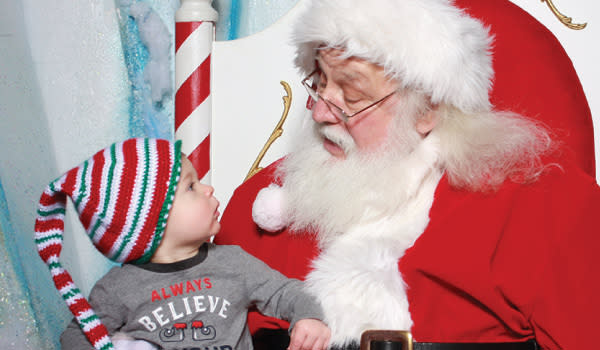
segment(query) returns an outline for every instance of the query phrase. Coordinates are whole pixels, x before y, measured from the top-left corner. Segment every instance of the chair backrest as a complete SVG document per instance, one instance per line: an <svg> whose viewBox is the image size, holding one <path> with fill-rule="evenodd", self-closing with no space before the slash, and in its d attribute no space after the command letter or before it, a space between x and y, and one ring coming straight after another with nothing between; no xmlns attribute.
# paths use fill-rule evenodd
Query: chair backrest
<svg viewBox="0 0 600 350"><path fill-rule="evenodd" d="M470 14L489 26L495 37L493 52L495 77L491 97L492 103L498 110L512 110L545 123L555 134L556 138L562 142L563 150L561 157L573 160L584 170L595 178L595 168L594 139L591 112L581 84L569 57L553 34L542 24L523 10L507 0L456 0L456 4Z"/></svg>

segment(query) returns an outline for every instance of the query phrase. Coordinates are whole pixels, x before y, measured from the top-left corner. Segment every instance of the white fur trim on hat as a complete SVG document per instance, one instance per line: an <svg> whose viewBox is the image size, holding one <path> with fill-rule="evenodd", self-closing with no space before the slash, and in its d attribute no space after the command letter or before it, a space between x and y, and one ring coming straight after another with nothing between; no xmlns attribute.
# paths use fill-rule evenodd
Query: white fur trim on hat
<svg viewBox="0 0 600 350"><path fill-rule="evenodd" d="M293 41L296 46L296 64L306 75L314 69L316 49L321 46L343 48L347 55L361 58L384 67L388 76L397 79L403 86L425 92L434 104L443 103L452 105L466 112L487 110L491 108L488 96L493 76L492 60L490 51L493 38L481 22L469 16L448 0L308 0L308 5L298 19L293 32Z"/></svg>
<svg viewBox="0 0 600 350"><path fill-rule="evenodd" d="M289 217L283 191L281 187L275 184L272 184L260 190L257 195L252 208L252 216L255 223L261 228L269 232L276 232L281 230L289 225Z"/></svg>

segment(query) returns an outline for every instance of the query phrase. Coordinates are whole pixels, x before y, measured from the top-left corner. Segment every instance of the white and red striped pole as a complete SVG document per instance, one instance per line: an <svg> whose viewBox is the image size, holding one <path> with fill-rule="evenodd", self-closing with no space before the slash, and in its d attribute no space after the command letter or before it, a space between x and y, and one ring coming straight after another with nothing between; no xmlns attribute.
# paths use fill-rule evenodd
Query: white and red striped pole
<svg viewBox="0 0 600 350"><path fill-rule="evenodd" d="M175 18L175 85L176 89L175 100L175 140L183 140L182 150L195 167L202 182L210 185L210 144L211 120L210 67L210 61L215 32L215 23L218 18L218 14L211 6L212 0L181 0L181 7L176 11Z"/></svg>

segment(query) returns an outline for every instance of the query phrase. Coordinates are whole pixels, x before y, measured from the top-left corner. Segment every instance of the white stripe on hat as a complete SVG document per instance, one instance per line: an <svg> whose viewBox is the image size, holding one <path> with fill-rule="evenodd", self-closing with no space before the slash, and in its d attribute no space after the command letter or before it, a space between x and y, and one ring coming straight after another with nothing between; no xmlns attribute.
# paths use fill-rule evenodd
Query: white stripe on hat
<svg viewBox="0 0 600 350"><path fill-rule="evenodd" d="M78 167L75 185L75 189L77 192L82 191L82 196L78 206L75 207L79 214L87 204L90 198L89 185L90 187L92 182L91 177L92 170L95 162L94 162L93 158L87 159L87 169L85 169L84 164ZM74 193L76 199L79 198L79 193ZM85 191L83 191L81 186L85 186Z"/></svg>
<svg viewBox="0 0 600 350"><path fill-rule="evenodd" d="M144 148L144 139L135 139L135 150L137 157L137 161L135 173L133 177L134 183L131 197L127 208L119 208L123 210L127 210L126 218L121 235L113 243L107 255L113 260L118 261L125 261L128 255L123 253L118 254L121 245L122 245L124 237L128 235L134 229L134 225L139 225L141 219L138 218L136 223L135 209L142 193L143 180L145 163L143 148Z"/></svg>
<svg viewBox="0 0 600 350"><path fill-rule="evenodd" d="M169 166L173 166L174 159L173 156L173 152L172 148L169 148ZM152 187L156 186L157 176L159 175L157 174L158 168L152 174ZM144 252L147 252L152 246L154 239L149 239L144 248ZM150 155L155 157L151 160L154 162L158 162L158 153L155 149ZM145 196L150 197L147 204L149 209L146 209L146 216L150 207L150 206L154 200L154 196ZM168 191L170 179L167 179L167 191ZM168 198L165 196L165 200ZM155 231L156 233L156 228Z"/></svg>
<svg viewBox="0 0 600 350"><path fill-rule="evenodd" d="M100 183L100 189L98 193L98 202L93 212L89 225L85 230L96 245L103 236L93 231L99 229L95 227L101 224L100 220L103 212L107 182L107 174L109 173L112 162L110 152L110 147L103 150L104 163L101 170ZM88 171L90 179L88 182L86 175L86 182L87 186L91 186L87 190L88 196L96 196L96 194L92 193L92 171ZM81 210L85 210L84 206Z"/></svg>
<svg viewBox="0 0 600 350"><path fill-rule="evenodd" d="M103 173L102 178L103 182L100 190L105 200L108 195L108 204L105 212L103 209L104 203L99 204L99 211L101 210L106 214L102 220L102 225L99 226L94 235L93 243L99 243L102 238L103 238L107 228L111 226L114 218L115 211L121 208L116 208L118 199L121 194L120 189L123 171L125 164L123 152L123 143L118 143L115 148L115 161L110 163L114 163L114 168L112 176L112 181L110 184L110 188L108 188L108 178L110 173Z"/></svg>

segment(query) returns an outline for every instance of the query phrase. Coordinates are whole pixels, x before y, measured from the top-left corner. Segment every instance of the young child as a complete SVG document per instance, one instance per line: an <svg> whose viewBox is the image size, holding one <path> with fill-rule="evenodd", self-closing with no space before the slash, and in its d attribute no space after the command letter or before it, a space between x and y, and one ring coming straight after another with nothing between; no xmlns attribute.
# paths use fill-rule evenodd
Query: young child
<svg viewBox="0 0 600 350"><path fill-rule="evenodd" d="M40 256L49 267L55 284L75 317L61 337L62 349L113 349L111 337L117 332L137 341L115 340L116 349L132 349L136 346L176 350L189 349L252 350L251 338L246 322L248 308L255 307L265 314L290 321L291 334L290 349L327 349L330 331L321 321L323 313L314 300L303 292L300 281L286 278L236 246L217 246L207 241L220 230L218 204L211 187L200 183L194 167L180 151L181 143L157 139L130 139L110 146L49 184L41 197L35 227L35 238ZM89 304L59 262L67 197L71 198L81 222L96 248L111 260L125 264L114 268L96 283L89 296Z"/></svg>

